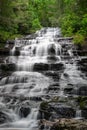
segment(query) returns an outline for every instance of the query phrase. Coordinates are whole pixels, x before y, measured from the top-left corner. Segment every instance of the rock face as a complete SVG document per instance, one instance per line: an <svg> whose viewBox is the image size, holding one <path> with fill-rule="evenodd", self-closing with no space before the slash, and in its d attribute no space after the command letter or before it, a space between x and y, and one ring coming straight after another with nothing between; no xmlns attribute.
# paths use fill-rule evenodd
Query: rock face
<svg viewBox="0 0 87 130"><path fill-rule="evenodd" d="M82 118L83 116L86 120L87 118L87 107L83 108L85 109L82 109Z"/></svg>
<svg viewBox="0 0 87 130"><path fill-rule="evenodd" d="M87 58L82 58L79 62L78 60L78 65L80 70L85 73L86 73L87 76Z"/></svg>
<svg viewBox="0 0 87 130"><path fill-rule="evenodd" d="M35 63L34 66L33 70L36 71L48 71L49 70L56 71L64 69L64 65L61 63L48 64L46 63Z"/></svg>
<svg viewBox="0 0 87 130"><path fill-rule="evenodd" d="M62 72L56 71L45 71L44 74L45 75L52 78L56 81L58 81L60 79L61 73Z"/></svg>
<svg viewBox="0 0 87 130"><path fill-rule="evenodd" d="M9 118L5 113L1 112L0 113L0 124L7 122L10 120Z"/></svg>
<svg viewBox="0 0 87 130"><path fill-rule="evenodd" d="M56 54L55 50L55 46L56 45L52 44L48 47L48 54L51 55L55 55Z"/></svg>
<svg viewBox="0 0 87 130"><path fill-rule="evenodd" d="M77 94L81 96L87 96L87 86L83 86L78 89Z"/></svg>
<svg viewBox="0 0 87 130"><path fill-rule="evenodd" d="M87 130L87 120L83 121L85 120L80 120L70 119L66 119L62 118L60 119L54 120L54 122L49 121L45 120L41 120L40 125L40 130L44 129L45 128L50 128L50 130Z"/></svg>
<svg viewBox="0 0 87 130"><path fill-rule="evenodd" d="M25 106L26 107L22 106L20 109L20 113L19 111L21 117L25 117L24 118L28 116L31 110L30 109L27 105L27 107Z"/></svg>
<svg viewBox="0 0 87 130"><path fill-rule="evenodd" d="M27 36L21 39L16 39L14 46L14 41L7 41L8 46L4 50L0 50L1 57L0 60L0 81L1 79L0 86L0 97L1 97L0 101L4 104L5 108L0 112L0 126L5 128L4 123L10 127L18 128L22 128L22 126L31 130L30 126L34 125L34 129L47 130L87 130L87 102L87 82L86 84L87 76L87 58L78 58L78 54L75 47L71 42L73 38L63 38L58 36L58 34L54 36L53 28L50 33L49 29L46 29L45 28L44 33L45 34L47 30L47 35L43 35L40 31L38 34L32 35ZM41 127L36 126L36 122L40 120L39 126ZM83 120L74 120L82 116ZM3 55L8 56L3 59ZM11 53L8 52L12 49ZM10 53L13 56L9 56ZM11 120L9 119L11 116Z"/></svg>
<svg viewBox="0 0 87 130"><path fill-rule="evenodd" d="M51 103L43 102L42 103L40 107L40 111L42 116L44 113L44 118L47 119L51 119L64 118L70 118L75 117L76 112L75 111L72 107L67 105L67 106L63 104L57 103L53 103L55 102Z"/></svg>
<svg viewBox="0 0 87 130"><path fill-rule="evenodd" d="M11 63L7 64L2 64L0 65L0 69L3 71L14 71L16 69L15 64L9 64Z"/></svg>
<svg viewBox="0 0 87 130"><path fill-rule="evenodd" d="M41 63L36 63L35 65L34 63L34 67L33 70L36 71L48 71L49 69L49 65L44 63L45 64Z"/></svg>
<svg viewBox="0 0 87 130"><path fill-rule="evenodd" d="M0 55L7 56L10 54L10 49L6 48L8 49L5 48L4 49L0 49Z"/></svg>

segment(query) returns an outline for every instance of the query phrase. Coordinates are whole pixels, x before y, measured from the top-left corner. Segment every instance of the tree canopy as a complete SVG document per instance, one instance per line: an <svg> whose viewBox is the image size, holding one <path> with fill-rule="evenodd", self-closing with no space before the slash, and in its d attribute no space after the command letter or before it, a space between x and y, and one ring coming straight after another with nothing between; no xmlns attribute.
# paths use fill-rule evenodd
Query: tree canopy
<svg viewBox="0 0 87 130"><path fill-rule="evenodd" d="M60 26L62 30L63 35L68 36L80 37L81 40L77 42L81 42L86 36L87 38L87 0L12 0L0 0L0 42L6 41L9 38L14 38L17 36L19 36L29 34L34 32L42 27L56 27Z"/></svg>

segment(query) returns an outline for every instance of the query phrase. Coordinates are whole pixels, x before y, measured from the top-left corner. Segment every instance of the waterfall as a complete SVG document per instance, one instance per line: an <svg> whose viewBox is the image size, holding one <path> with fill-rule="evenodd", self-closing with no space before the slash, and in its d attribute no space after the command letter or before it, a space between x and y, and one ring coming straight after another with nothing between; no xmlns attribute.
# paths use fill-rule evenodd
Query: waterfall
<svg viewBox="0 0 87 130"><path fill-rule="evenodd" d="M76 110L76 119L82 119L81 110Z"/></svg>
<svg viewBox="0 0 87 130"><path fill-rule="evenodd" d="M57 96L62 100L64 98L68 97L69 94L65 94L64 91L65 87L71 85L76 85L76 83L87 83L87 81L80 76L81 72L77 69L76 63L74 63L74 59L75 57L73 53L73 49L74 45L73 45L72 41L65 39L62 38L60 29L58 28L44 28L35 33L33 38L29 35L25 37L20 39L16 38L14 46L11 51L11 54L8 58L9 63L8 64L8 69L7 67L8 72L0 81L0 108L1 106L0 113L2 118L0 125L1 128L11 128L15 129L28 128L28 130L34 130L38 129L38 123L39 119L37 118L38 116L41 102L44 101L48 100L49 101ZM77 109L76 114L77 118L81 116L81 111ZM11 67L14 63L15 68L11 68ZM16 50L18 53L18 55L15 55ZM10 65L10 69L9 71L9 67Z"/></svg>

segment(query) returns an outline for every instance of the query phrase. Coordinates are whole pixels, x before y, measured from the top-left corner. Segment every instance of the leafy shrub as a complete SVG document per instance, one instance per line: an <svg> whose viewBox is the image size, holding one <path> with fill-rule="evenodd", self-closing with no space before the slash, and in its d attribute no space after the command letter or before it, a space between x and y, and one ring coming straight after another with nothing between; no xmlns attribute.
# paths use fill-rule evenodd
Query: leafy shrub
<svg viewBox="0 0 87 130"><path fill-rule="evenodd" d="M35 32L35 31L40 29L42 27L38 18L37 18L32 21L32 25L31 32Z"/></svg>
<svg viewBox="0 0 87 130"><path fill-rule="evenodd" d="M84 41L84 36L78 33L74 36L74 43L77 44L82 44Z"/></svg>
<svg viewBox="0 0 87 130"><path fill-rule="evenodd" d="M9 39L10 36L12 34L6 31L0 30L0 42L4 42L8 39Z"/></svg>

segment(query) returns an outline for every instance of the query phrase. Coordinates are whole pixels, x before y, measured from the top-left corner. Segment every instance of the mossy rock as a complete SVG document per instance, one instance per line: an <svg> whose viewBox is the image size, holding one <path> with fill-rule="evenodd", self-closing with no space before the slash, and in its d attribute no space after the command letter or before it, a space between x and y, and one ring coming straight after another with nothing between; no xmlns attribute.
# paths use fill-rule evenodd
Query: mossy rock
<svg viewBox="0 0 87 130"><path fill-rule="evenodd" d="M83 96L79 96L76 100L76 101L78 104L80 108L80 109L84 109L87 103L87 97Z"/></svg>
<svg viewBox="0 0 87 130"><path fill-rule="evenodd" d="M4 71L14 71L16 68L15 64L1 64L0 67L1 70Z"/></svg>

